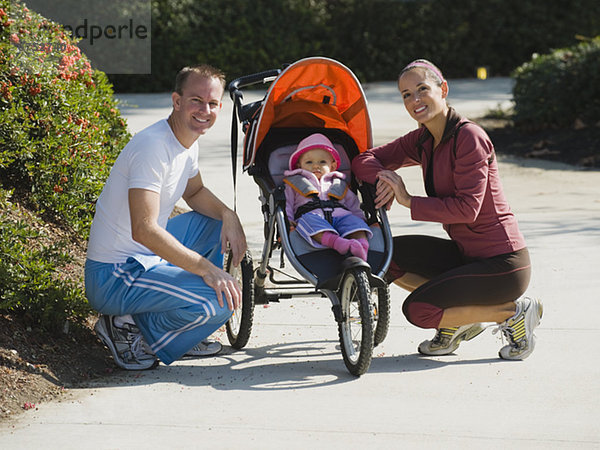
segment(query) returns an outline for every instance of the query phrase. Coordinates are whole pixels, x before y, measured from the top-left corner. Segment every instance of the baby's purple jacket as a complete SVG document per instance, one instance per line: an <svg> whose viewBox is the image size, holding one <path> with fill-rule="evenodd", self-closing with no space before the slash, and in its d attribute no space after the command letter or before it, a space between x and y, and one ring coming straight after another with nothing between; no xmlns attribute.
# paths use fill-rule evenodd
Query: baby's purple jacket
<svg viewBox="0 0 600 450"><path fill-rule="evenodd" d="M318 197L323 200L329 200L328 194L333 179L338 178L345 181L346 176L342 172L334 171L323 175L319 181L313 173L303 169L296 169L294 170L288 170L284 172L284 176L301 175L307 178L318 191ZM332 216L339 217L352 214L364 220L365 218L360 206L360 202L357 196L346 185L346 192L343 198L338 200L347 210L343 208L335 208L332 213ZM295 190L288 184L285 185L286 207L286 213L289 220L295 224L294 216L297 209L304 204L308 203L312 198L306 197ZM323 212L319 209L316 209L312 212L323 216Z"/></svg>

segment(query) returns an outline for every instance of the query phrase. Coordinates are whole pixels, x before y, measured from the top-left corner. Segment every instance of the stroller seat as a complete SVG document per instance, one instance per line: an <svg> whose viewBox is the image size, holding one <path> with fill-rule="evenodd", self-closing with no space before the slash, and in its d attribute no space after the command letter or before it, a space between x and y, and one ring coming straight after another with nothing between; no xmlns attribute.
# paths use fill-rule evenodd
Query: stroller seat
<svg viewBox="0 0 600 450"><path fill-rule="evenodd" d="M302 238L297 231L293 230L289 234L290 245L293 252L303 266L313 273L318 280L316 288L324 288L335 289L343 270L343 263L346 257L331 249L315 248ZM275 188L283 189L284 172L289 168L289 158L296 149L298 143L280 146L271 151L269 155L267 165L269 173ZM372 235L369 241L369 249L367 261L376 274L383 263L385 247L382 230L376 221L370 227ZM334 141L345 132L335 129L318 129L319 133L329 136L340 156L341 164L337 170L346 175L346 180L351 187L356 185L352 176L350 159L343 144ZM288 134L288 130L274 128L275 134ZM313 133L315 129L310 129L306 134L307 136ZM294 134L298 134L300 130L294 128Z"/></svg>

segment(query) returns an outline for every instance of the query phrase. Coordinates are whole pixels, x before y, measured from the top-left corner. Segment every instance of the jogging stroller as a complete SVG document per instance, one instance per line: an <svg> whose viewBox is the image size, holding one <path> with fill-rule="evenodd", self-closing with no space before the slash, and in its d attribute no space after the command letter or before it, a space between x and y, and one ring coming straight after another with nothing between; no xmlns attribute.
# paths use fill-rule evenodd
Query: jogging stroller
<svg viewBox="0 0 600 450"><path fill-rule="evenodd" d="M235 187L238 117L244 134L243 151L243 170L253 177L259 188L264 218L264 243L261 260L254 267L251 255L247 253L239 267L234 268L227 258L226 270L239 280L243 293L242 305L234 314L226 326L229 342L235 348L243 348L249 340L253 323L253 306L296 297L327 297L331 301L333 314L337 323L343 358L349 372L359 377L369 369L374 347L384 340L389 326L389 290L382 278L390 263L392 251L392 236L385 209L374 210L374 187L357 183L350 170L350 163L354 157L372 146L371 124L364 93L354 74L339 62L324 57L313 57L300 60L284 68L244 76L231 82L227 88L234 103L232 130L232 159ZM345 257L330 249L314 249L290 227L286 216L283 174L291 155L301 140L316 132L326 135L341 155L339 171L345 172L349 186L361 198L361 205L373 234L366 262L356 257ZM272 83L261 101L243 104L243 89L253 85ZM271 267L270 260L276 250L280 253L280 268ZM285 257L296 273L285 272Z"/></svg>

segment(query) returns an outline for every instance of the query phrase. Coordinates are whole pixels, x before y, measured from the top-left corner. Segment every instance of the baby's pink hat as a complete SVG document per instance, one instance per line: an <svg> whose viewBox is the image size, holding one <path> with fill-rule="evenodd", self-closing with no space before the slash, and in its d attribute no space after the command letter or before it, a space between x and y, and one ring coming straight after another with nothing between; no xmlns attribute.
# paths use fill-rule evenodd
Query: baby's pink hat
<svg viewBox="0 0 600 450"><path fill-rule="evenodd" d="M316 133L307 137L300 142L295 152L290 157L289 169L294 171L301 155L310 150L317 149L322 149L329 152L337 163L337 167L340 168L341 162L339 154L329 139L321 133Z"/></svg>

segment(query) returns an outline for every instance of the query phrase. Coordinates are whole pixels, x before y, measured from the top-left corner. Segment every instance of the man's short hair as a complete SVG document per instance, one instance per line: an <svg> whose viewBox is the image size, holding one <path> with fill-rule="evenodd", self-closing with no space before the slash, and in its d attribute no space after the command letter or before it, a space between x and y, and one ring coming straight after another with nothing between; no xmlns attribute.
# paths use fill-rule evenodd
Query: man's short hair
<svg viewBox="0 0 600 450"><path fill-rule="evenodd" d="M193 73L204 77L217 79L221 84L224 91L226 83L225 75L223 71L207 64L199 64L201 65L188 66L181 69L176 75L175 82L174 91L181 95L182 93L183 87L189 76Z"/></svg>

